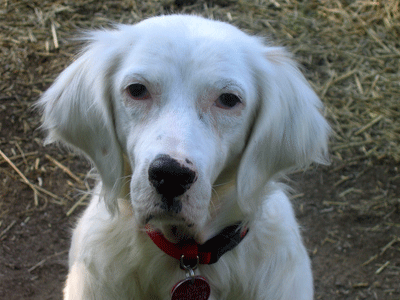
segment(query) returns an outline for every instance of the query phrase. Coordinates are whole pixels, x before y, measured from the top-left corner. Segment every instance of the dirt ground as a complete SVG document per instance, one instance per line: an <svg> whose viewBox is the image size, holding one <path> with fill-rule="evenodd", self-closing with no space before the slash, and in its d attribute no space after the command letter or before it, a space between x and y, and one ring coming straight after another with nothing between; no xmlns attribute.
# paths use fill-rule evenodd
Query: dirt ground
<svg viewBox="0 0 400 300"><path fill-rule="evenodd" d="M132 11L141 19L140 10L144 15L159 14L160 10L154 11L149 6L160 1L145 1L141 4L132 5L130 1L104 1L101 5L94 1L74 3L66 1L6 1L0 8L0 37L3 58L0 65L3 76L0 86L0 175L0 299L61 299L61 292L67 272L67 258L71 229L87 202L82 193L93 184L93 180L85 179L90 166L85 160L55 145L43 146L44 133L39 130L40 116L30 106L71 59L70 44L59 31L59 48L55 47L51 24L56 24L58 29L63 27L62 20L71 19L71 24L84 20L89 28L94 17L99 19L121 10ZM303 229L304 239L312 260L315 282L315 299L400 299L400 165L395 155L367 156L361 153L372 153L378 146L366 149L362 143L355 149L342 151L337 146L342 140L337 137L332 140L332 164L327 167L314 167L306 172L291 174L289 183L295 190L292 196L298 219ZM48 32L47 38L42 38L34 29L37 25L30 22L46 15L47 8L56 3L60 11L49 17L53 23L43 23ZM201 11L205 6L197 1L161 1L180 11ZM300 60L308 69L308 78L318 83L324 73L307 65L308 58L299 51ZM207 10L231 8L232 14L236 8L235 1L209 1ZM394 135L390 147L395 148L399 146L399 135ZM321 96L329 108L328 98L335 96L325 91ZM281 1L269 1L268 7L273 9L275 3L283 5ZM19 39L21 30L26 30L26 39ZM71 35L74 28L69 27L63 30ZM43 42L41 51L37 49L38 40ZM333 125L337 120L330 114L329 119ZM393 61L398 64L400 56L395 55ZM350 90L344 90L345 96L350 94ZM399 88L395 93L400 96ZM335 132L341 132L334 126ZM15 49L7 52L6 48Z"/></svg>

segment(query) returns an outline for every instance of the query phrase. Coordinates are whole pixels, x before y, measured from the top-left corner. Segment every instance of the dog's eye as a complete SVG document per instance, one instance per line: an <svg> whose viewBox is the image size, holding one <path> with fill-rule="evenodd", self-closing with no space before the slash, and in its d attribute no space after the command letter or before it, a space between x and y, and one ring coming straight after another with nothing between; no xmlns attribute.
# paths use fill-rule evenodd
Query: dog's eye
<svg viewBox="0 0 400 300"><path fill-rule="evenodd" d="M144 85L136 83L137 84L132 84L127 87L127 90L129 94L133 99L138 100L145 100L149 98L150 98L150 94L146 87Z"/></svg>
<svg viewBox="0 0 400 300"><path fill-rule="evenodd" d="M242 102L241 101L239 97L233 94L229 93L225 93L221 95L220 96L216 102L216 106L220 108L227 109L233 108L234 107L238 104Z"/></svg>

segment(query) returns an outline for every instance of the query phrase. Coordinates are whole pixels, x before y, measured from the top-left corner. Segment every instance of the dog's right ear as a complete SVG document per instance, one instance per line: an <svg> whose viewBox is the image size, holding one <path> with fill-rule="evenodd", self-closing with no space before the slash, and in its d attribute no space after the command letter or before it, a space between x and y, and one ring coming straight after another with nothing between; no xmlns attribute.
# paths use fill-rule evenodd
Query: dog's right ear
<svg viewBox="0 0 400 300"><path fill-rule="evenodd" d="M120 192L120 181L123 174L123 162L121 150L115 132L113 117L112 96L112 76L119 63L119 56L116 45L111 42L113 32L109 30L109 38L104 42L107 31L97 32L102 37L96 40L96 33L92 35L92 40L80 57L61 73L53 84L42 96L37 104L42 109L44 118L43 126L48 132L47 142L61 141L82 151L93 161L102 179L103 191L107 206L112 213L117 209L116 200Z"/></svg>
<svg viewBox="0 0 400 300"><path fill-rule="evenodd" d="M331 129L322 114L323 105L289 54L283 48L275 47L267 47L262 50L263 55L254 57L259 90L259 105L257 109L257 116L239 167L238 180L238 192L241 199L257 199L254 193L264 193L267 182L286 171L295 168L304 168L314 162L322 164L328 164L328 140ZM257 203L254 203L253 210L257 209ZM249 206L250 201L241 207Z"/></svg>

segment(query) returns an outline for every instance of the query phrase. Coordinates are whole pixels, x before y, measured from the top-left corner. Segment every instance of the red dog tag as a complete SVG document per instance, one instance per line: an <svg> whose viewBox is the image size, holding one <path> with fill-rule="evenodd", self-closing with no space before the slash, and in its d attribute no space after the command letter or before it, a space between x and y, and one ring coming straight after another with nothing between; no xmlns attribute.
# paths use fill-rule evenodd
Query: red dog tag
<svg viewBox="0 0 400 300"><path fill-rule="evenodd" d="M211 290L209 284L205 278L201 276L195 276L193 277L189 277L179 282L172 288L171 295L171 300L205 300L209 299L210 294Z"/></svg>

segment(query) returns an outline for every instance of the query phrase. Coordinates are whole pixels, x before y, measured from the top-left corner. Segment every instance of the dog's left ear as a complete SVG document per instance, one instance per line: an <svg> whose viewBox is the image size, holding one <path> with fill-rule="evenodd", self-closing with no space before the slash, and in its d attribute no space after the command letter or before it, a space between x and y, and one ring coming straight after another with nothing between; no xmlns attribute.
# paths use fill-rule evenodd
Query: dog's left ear
<svg viewBox="0 0 400 300"><path fill-rule="evenodd" d="M284 49L275 47L264 48L264 55L253 61L259 93L258 106L256 113L256 119L240 164L238 176L238 191L241 198L245 199L254 196L254 193L264 188L265 184L275 176L285 170L295 167L305 167L313 162L325 164L328 162L327 155L327 146L330 129L325 119L321 114L322 104L290 56Z"/></svg>

